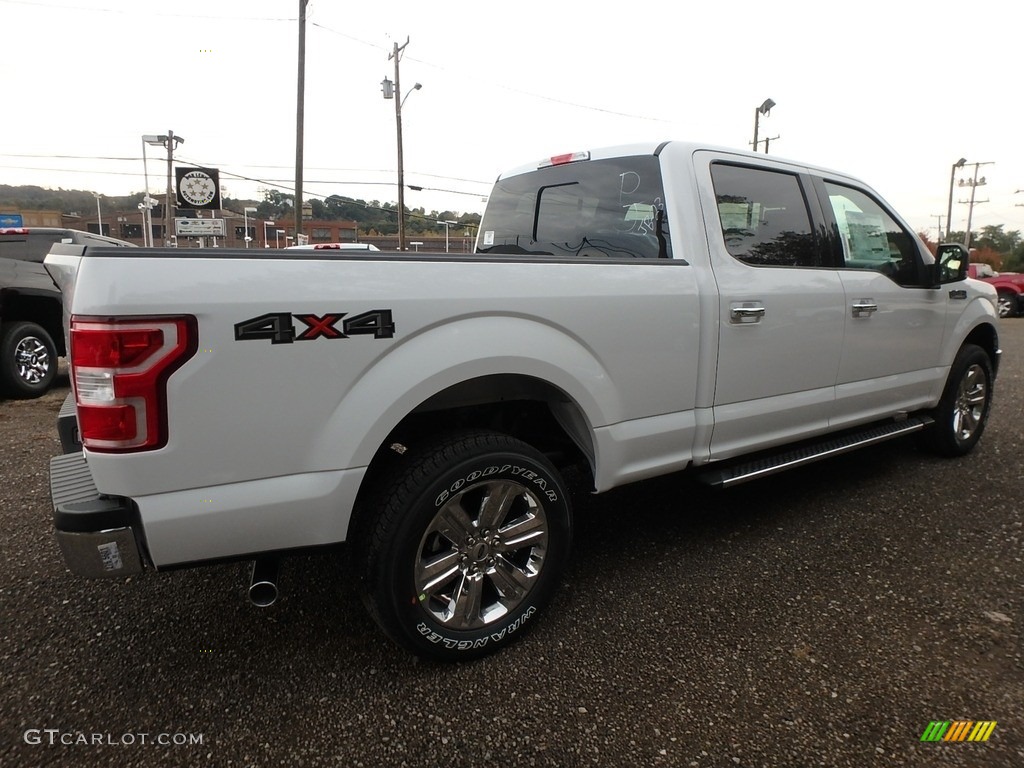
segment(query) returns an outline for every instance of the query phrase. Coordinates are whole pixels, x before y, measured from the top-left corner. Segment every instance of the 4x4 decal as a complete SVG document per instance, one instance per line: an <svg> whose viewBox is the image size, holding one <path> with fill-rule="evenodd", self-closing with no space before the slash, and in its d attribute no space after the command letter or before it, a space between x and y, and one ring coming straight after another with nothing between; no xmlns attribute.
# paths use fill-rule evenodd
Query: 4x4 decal
<svg viewBox="0 0 1024 768"><path fill-rule="evenodd" d="M333 339L343 339L356 335L372 335L374 339L393 338L395 330L391 309L376 309L348 317L345 312L329 313L322 316L307 313L297 314L284 312L268 313L234 324L235 340L270 340L272 344L292 343L296 341L308 341L320 338ZM297 333L292 317L305 325L305 329ZM336 327L340 321L341 328Z"/></svg>

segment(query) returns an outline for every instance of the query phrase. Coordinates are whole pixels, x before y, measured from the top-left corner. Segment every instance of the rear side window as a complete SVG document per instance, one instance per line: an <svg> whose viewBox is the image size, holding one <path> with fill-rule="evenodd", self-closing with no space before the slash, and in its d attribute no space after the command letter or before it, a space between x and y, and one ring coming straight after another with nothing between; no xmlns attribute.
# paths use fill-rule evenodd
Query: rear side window
<svg viewBox="0 0 1024 768"><path fill-rule="evenodd" d="M734 258L754 266L799 267L816 267L821 265L820 251L814 236L809 212L800 179L795 175L784 172L716 163L711 166L712 177L725 247Z"/></svg>
<svg viewBox="0 0 1024 768"><path fill-rule="evenodd" d="M605 160L583 161L554 166L500 180L492 191L481 225L477 253L539 255L591 258L667 258L671 256L659 161L655 156L637 156Z"/></svg>

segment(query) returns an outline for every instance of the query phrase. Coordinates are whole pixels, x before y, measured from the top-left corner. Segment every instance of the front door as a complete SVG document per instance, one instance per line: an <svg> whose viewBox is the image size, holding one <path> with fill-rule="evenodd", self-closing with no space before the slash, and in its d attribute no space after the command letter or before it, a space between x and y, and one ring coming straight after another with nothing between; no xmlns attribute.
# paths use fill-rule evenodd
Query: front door
<svg viewBox="0 0 1024 768"><path fill-rule="evenodd" d="M924 267L925 257L915 236L879 201L863 189L827 180L819 185L828 199L826 215L833 215L842 250L839 274L845 294L845 337L836 385L836 411L832 421L836 426L921 408L933 402L944 381L944 372L938 364L946 322L948 292L933 287Z"/></svg>

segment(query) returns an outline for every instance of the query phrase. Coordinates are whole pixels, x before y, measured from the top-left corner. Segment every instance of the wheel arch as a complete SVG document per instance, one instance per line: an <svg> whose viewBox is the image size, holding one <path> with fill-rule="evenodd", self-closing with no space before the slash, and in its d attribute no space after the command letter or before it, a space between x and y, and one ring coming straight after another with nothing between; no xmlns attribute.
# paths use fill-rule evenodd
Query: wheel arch
<svg viewBox="0 0 1024 768"><path fill-rule="evenodd" d="M961 344L973 344L978 346L986 352L990 359L994 376L998 374L998 369L1001 352L999 346L997 329L992 325L985 323L977 326L970 331Z"/></svg>
<svg viewBox="0 0 1024 768"><path fill-rule="evenodd" d="M366 500L407 451L443 432L477 429L510 435L528 444L545 455L558 467L580 467L590 474L584 481L591 483L595 472L596 450L593 432L583 408L562 390L550 382L529 375L502 373L471 378L449 386L425 399L398 421L376 449L360 487L353 516L349 523L349 535L358 522L360 508L364 510Z"/></svg>
<svg viewBox="0 0 1024 768"><path fill-rule="evenodd" d="M560 455L574 460L584 458L592 467L595 454L593 435L582 408L562 390L550 382L527 375L504 373L477 377L454 384L424 400L396 425L388 439L414 440L441 427L465 429L470 428L490 429L517 437L558 461Z"/></svg>

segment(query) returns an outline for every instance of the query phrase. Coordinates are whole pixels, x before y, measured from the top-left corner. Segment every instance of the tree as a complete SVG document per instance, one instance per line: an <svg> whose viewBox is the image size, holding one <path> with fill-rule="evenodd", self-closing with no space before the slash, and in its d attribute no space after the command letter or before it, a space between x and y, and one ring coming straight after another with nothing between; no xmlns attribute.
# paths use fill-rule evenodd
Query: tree
<svg viewBox="0 0 1024 768"><path fill-rule="evenodd" d="M1005 256L1010 256L1021 243L1021 233L1017 231L1003 232L1003 225L989 225L984 227L977 239L978 246L994 250Z"/></svg>
<svg viewBox="0 0 1024 768"><path fill-rule="evenodd" d="M283 219L287 217L293 206L293 198L289 195L282 191L273 189L262 189L263 201L257 205L257 216L264 219Z"/></svg>
<svg viewBox="0 0 1024 768"><path fill-rule="evenodd" d="M1024 244L1020 244L1009 257L1004 260L1003 265L1004 271L1010 271L1017 272L1024 271Z"/></svg>
<svg viewBox="0 0 1024 768"><path fill-rule="evenodd" d="M937 244L929 238L928 234L924 232L917 232L918 236L924 243L933 256L937 253Z"/></svg>
<svg viewBox="0 0 1024 768"><path fill-rule="evenodd" d="M989 247L982 247L976 248L972 247L970 253L970 261L973 263L983 263L988 264L996 271L1001 271L1003 264L1003 255Z"/></svg>

